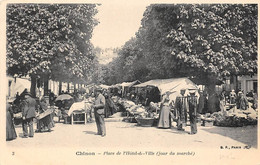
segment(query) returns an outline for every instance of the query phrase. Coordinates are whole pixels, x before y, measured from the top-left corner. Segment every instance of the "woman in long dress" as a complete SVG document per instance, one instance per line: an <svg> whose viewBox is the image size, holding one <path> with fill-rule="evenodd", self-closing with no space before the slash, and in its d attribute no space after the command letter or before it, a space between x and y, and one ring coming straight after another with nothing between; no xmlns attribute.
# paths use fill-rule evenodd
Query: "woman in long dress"
<svg viewBox="0 0 260 165"><path fill-rule="evenodd" d="M241 111L242 110L247 110L249 106L248 105L248 101L244 94L241 92L240 95L240 99L239 102Z"/></svg>
<svg viewBox="0 0 260 165"><path fill-rule="evenodd" d="M6 141L12 140L17 138L17 136L14 126L12 118L12 108L10 103L7 103L6 108Z"/></svg>
<svg viewBox="0 0 260 165"><path fill-rule="evenodd" d="M220 101L219 105L220 107L220 111L224 114L226 114L226 109L225 105L226 107L225 102L225 92L224 91L222 92L221 93L219 97L219 101Z"/></svg>
<svg viewBox="0 0 260 165"><path fill-rule="evenodd" d="M158 126L158 128L171 128L172 124L171 123L171 116L170 111L171 109L169 96L167 93L166 95L162 102L160 112Z"/></svg>

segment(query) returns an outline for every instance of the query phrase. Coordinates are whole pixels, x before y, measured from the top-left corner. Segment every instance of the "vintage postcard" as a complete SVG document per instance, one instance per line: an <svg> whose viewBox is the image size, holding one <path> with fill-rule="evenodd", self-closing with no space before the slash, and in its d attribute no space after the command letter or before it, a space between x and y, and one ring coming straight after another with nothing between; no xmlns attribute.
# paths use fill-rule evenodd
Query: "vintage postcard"
<svg viewBox="0 0 260 165"><path fill-rule="evenodd" d="M226 1L222 2L196 1L128 1L124 0L100 1L1 1L1 100L2 111L0 128L1 142L0 165L29 164L144 164L260 164L258 106L258 53L259 39L258 35L259 5L258 1Z"/></svg>

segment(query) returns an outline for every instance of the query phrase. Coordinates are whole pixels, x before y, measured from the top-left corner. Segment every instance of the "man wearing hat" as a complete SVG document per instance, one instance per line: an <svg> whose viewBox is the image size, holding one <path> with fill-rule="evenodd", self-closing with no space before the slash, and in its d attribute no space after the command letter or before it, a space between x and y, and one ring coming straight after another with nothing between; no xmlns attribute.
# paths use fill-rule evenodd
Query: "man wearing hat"
<svg viewBox="0 0 260 165"><path fill-rule="evenodd" d="M101 135L103 138L106 134L106 131L104 119L104 112L105 102L105 98L102 94L102 90L99 88L95 90L95 98L94 107L93 105L94 111L95 119L97 127L98 132L97 135Z"/></svg>
<svg viewBox="0 0 260 165"><path fill-rule="evenodd" d="M180 91L180 95L176 97L175 106L176 110L178 114L177 129L180 130L184 131L183 126L185 126L187 121L187 115L188 107L187 96L185 96L186 89L181 89Z"/></svg>
<svg viewBox="0 0 260 165"><path fill-rule="evenodd" d="M28 125L29 127L29 137L33 137L34 136L33 123L33 118L35 117L36 113L36 111L35 110L37 105L35 99L32 98L30 94L31 93L26 92L24 95L25 99L22 103L22 117L23 121L22 122L24 138L27 138L28 136Z"/></svg>
<svg viewBox="0 0 260 165"><path fill-rule="evenodd" d="M196 134L197 132L196 116L198 104L198 96L194 95L196 94L196 91L194 90L190 90L187 99L188 97L189 113L189 117L191 130L190 134L193 135L191 134Z"/></svg>

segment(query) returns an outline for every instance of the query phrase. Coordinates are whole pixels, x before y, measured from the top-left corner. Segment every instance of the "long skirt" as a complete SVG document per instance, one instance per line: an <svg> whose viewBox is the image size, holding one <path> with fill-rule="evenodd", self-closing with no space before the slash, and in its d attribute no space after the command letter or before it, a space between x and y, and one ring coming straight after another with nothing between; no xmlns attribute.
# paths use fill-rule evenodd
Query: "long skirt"
<svg viewBox="0 0 260 165"><path fill-rule="evenodd" d="M158 126L158 128L171 128L171 119L170 112L170 108L171 107L167 106L164 105L161 109L159 117Z"/></svg>
<svg viewBox="0 0 260 165"><path fill-rule="evenodd" d="M14 126L11 115L9 111L7 111L6 114L6 140L12 140L16 138L17 136Z"/></svg>

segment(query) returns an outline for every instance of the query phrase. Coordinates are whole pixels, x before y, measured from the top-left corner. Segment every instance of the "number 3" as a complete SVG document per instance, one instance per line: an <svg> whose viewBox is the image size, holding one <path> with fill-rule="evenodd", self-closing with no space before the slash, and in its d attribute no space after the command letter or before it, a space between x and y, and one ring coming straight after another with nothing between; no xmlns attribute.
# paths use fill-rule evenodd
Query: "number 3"
<svg viewBox="0 0 260 165"><path fill-rule="evenodd" d="M12 152L12 155L15 155L15 152Z"/></svg>

